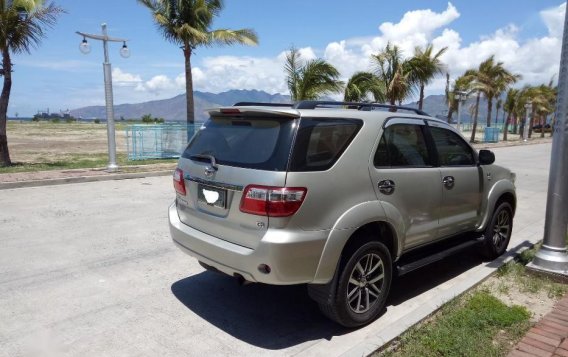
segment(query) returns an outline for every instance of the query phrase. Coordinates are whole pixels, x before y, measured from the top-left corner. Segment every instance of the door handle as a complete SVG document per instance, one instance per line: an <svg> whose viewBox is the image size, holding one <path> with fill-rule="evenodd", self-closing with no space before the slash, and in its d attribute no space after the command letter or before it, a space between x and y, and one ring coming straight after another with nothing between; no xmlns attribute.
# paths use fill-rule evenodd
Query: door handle
<svg viewBox="0 0 568 357"><path fill-rule="evenodd" d="M380 192L384 194L389 195L393 193L395 189L395 183L391 180L383 180L378 182L378 188Z"/></svg>
<svg viewBox="0 0 568 357"><path fill-rule="evenodd" d="M455 178L452 176L445 176L442 181L444 185L448 188L452 188L453 187L455 182Z"/></svg>

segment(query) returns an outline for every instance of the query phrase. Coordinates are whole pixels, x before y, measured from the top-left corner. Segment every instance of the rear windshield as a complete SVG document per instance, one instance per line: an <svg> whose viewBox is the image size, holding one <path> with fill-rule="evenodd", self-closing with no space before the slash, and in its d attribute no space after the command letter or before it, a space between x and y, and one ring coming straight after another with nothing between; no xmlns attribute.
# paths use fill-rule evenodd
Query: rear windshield
<svg viewBox="0 0 568 357"><path fill-rule="evenodd" d="M251 119L234 117L224 117L222 118L210 118L193 138L188 145L182 156L190 160L195 155L213 155L218 164L239 167L273 171L286 171L293 139L296 120L292 119L268 118L255 118Z"/></svg>

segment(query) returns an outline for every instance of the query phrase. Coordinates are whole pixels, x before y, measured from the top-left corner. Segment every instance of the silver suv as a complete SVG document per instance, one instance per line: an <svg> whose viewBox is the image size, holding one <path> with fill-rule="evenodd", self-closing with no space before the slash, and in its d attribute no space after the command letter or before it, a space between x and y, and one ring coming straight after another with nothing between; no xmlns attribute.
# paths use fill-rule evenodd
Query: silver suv
<svg viewBox="0 0 568 357"><path fill-rule="evenodd" d="M513 172L493 164L495 157L489 150L475 151L453 127L418 110L378 104L307 101L292 105L244 103L209 111L210 118L192 139L183 153L173 177L177 198L169 209L170 232L177 246L200 262L203 267L233 276L244 282L256 282L282 285L307 283L309 295L317 301L324 315L345 326L352 327L367 324L378 316L384 307L393 276L401 275L475 245L485 257L492 259L504 253L510 239L516 202Z"/></svg>

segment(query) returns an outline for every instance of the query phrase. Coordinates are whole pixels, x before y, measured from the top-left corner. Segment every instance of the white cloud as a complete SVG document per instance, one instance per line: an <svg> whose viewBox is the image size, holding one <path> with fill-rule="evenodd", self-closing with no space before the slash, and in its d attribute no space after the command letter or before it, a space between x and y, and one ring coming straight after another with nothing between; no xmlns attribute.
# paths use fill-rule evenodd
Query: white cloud
<svg viewBox="0 0 568 357"><path fill-rule="evenodd" d="M439 12L428 9L409 11L396 23L386 22L378 25L379 32L373 36L363 36L333 41L320 50L309 47L299 49L302 58L306 60L322 57L337 67L345 81L356 71L371 70L370 55L376 53L390 41L400 47L406 56L412 55L415 47L432 43L437 50L443 47L449 48L442 58L453 80L468 69L477 67L480 62L493 55L511 71L523 75L523 81L519 84L529 83L534 84L546 82L557 73L560 54L561 40L566 4L541 11L540 16L549 33L543 37L519 40L519 28L513 24L497 29L491 34L480 35L479 40L464 45L461 35L452 28L452 23L461 16L457 8L449 2L446 9ZM195 90L218 92L234 89L257 89L272 93L287 93L283 68L286 54L286 50L272 57L228 56L207 57L202 59L198 66L193 67L192 71ZM174 78L159 74L148 80L142 80L140 76L117 72L116 77L122 78L124 83L134 84L136 91L160 96L175 95L183 92L185 87L185 76L183 72ZM440 76L431 83L427 90L427 94L440 93L445 89L445 76Z"/></svg>
<svg viewBox="0 0 568 357"><path fill-rule="evenodd" d="M564 16L566 8L566 3L565 3L553 8L544 10L540 12L541 17L543 20L549 31L550 36L558 38L561 38L564 24Z"/></svg>
<svg viewBox="0 0 568 357"><path fill-rule="evenodd" d="M141 76L123 72L120 68L116 67L112 71L112 77L113 85L120 86L131 86L139 84L142 82Z"/></svg>

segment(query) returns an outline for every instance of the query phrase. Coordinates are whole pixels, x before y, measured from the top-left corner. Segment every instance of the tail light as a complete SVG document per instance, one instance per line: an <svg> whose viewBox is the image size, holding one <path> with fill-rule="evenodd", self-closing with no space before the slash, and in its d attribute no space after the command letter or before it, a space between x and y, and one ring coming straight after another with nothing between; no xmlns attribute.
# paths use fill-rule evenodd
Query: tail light
<svg viewBox="0 0 568 357"><path fill-rule="evenodd" d="M307 192L306 188L269 187L267 186L249 185L244 190L241 202L240 209L242 212L259 215L274 217L285 217L290 216L296 213L302 204L305 198Z"/></svg>
<svg viewBox="0 0 568 357"><path fill-rule="evenodd" d="M186 195L186 191L184 178L184 174L182 170L178 168L177 167L173 174L173 184L176 191L178 193L185 196Z"/></svg>

